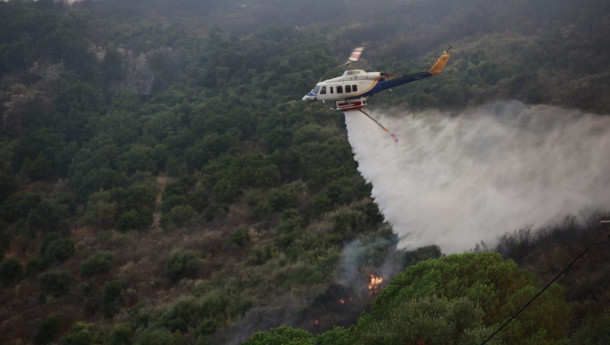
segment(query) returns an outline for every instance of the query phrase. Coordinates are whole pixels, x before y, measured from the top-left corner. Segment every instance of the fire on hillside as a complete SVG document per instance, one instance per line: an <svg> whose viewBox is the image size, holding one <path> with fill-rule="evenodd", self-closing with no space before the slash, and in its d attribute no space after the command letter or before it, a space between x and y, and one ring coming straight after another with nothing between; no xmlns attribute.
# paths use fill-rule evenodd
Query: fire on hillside
<svg viewBox="0 0 610 345"><path fill-rule="evenodd" d="M370 276L370 281L368 285L369 295L378 294L381 292L382 288L383 279L382 277L378 277L373 274L369 274Z"/></svg>
<svg viewBox="0 0 610 345"><path fill-rule="evenodd" d="M374 300L375 296L382 292L383 286L384 278L371 273L368 273L360 278L358 282L349 286L337 284L333 284L324 292L317 296L312 302L309 307L303 314L300 322L303 327L315 332L320 332L325 330L334 325L345 326L353 323L361 313L369 307Z"/></svg>

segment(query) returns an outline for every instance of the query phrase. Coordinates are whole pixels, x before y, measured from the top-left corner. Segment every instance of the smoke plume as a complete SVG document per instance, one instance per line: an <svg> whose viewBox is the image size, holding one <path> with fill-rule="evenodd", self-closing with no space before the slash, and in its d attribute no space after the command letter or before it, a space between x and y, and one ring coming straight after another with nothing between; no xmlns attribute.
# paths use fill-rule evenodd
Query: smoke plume
<svg viewBox="0 0 610 345"><path fill-rule="evenodd" d="M346 113L348 135L362 176L373 185L372 195L384 215L401 239L400 246L412 249L423 245L438 244L444 252L458 252L470 249L481 240L493 245L498 235L528 226L539 227L568 214L576 215L594 210L607 209L610 203L610 117L542 105L530 106L517 102L502 102L468 109L456 116L434 110L412 113L393 111L372 111L372 115L392 130L399 137L397 144L365 116L357 112Z"/></svg>

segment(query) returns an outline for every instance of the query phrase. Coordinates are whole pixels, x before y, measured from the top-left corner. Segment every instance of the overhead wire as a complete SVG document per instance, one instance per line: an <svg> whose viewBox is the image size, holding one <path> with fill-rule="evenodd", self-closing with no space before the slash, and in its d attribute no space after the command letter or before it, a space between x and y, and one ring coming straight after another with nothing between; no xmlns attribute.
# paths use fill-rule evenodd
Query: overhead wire
<svg viewBox="0 0 610 345"><path fill-rule="evenodd" d="M600 232L588 246L582 251L561 271L549 282L534 296L490 335L479 345L484 345L487 343L531 304L535 300L541 295L556 281L567 271L571 268L573 264L586 254L591 248L597 245L607 244L610 243L610 234L607 234L608 238L606 241L600 241L600 239L604 233L604 224L610 224L610 220L600 220Z"/></svg>

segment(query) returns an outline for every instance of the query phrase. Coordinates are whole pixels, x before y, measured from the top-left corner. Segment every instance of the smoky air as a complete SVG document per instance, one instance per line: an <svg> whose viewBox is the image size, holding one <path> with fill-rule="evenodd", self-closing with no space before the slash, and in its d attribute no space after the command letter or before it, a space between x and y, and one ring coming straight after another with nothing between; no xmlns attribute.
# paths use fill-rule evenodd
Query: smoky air
<svg viewBox="0 0 610 345"><path fill-rule="evenodd" d="M362 115L354 112L346 114L348 136L362 175L373 187L372 194L380 209L401 239L400 246L409 249L436 243L447 253L467 251L480 241L493 245L499 235L526 227L538 228L567 215L585 215L610 202L610 118L556 107L538 105L531 106L516 102L500 102L468 109L455 116L436 110L410 113L396 110L382 111L373 109L372 114L396 133L398 140L396 144Z"/></svg>

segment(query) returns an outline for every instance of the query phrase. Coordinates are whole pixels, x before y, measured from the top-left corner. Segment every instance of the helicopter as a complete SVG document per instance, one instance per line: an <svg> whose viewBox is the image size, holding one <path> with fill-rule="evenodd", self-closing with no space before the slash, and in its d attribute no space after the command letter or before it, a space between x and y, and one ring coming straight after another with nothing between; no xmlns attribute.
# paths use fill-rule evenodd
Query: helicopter
<svg viewBox="0 0 610 345"><path fill-rule="evenodd" d="M365 111L363 109L367 104L367 97L370 97L379 92L386 90L390 91L394 87L436 75L442 72L450 57L449 51L453 48L448 46L432 67L427 71L404 75L379 72L367 72L361 69L353 69L345 70L342 76L318 82L313 89L301 99L306 102L321 101L323 102L330 101L336 102L335 108L330 109L344 112L355 111L359 111L371 119L379 126L391 135L396 142L398 141L396 136L387 128ZM342 68L358 61L365 47L357 47L352 52L346 62L335 68Z"/></svg>

